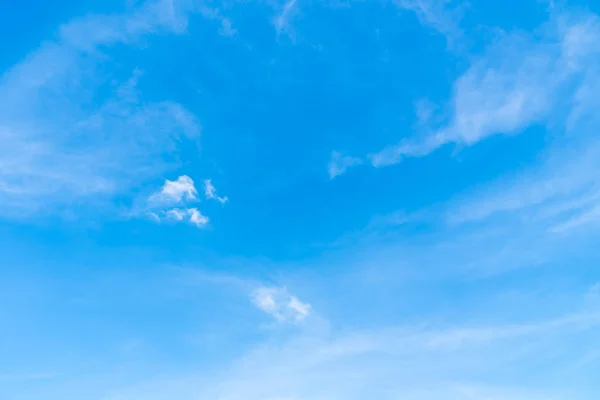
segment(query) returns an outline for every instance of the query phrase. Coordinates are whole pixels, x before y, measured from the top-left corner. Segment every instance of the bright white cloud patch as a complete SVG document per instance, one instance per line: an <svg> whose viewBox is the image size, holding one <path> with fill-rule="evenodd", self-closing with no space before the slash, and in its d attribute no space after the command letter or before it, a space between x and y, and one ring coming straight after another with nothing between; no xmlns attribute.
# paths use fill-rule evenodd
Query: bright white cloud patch
<svg viewBox="0 0 600 400"><path fill-rule="evenodd" d="M205 189L205 195L207 199L210 199L215 200L223 204L229 201L227 197L222 197L218 196L215 188L210 179L204 181Z"/></svg>
<svg viewBox="0 0 600 400"><path fill-rule="evenodd" d="M198 227L202 227L208 224L209 222L209 218L201 214L201 212L196 208L191 208L187 210L187 212L189 216L189 221L193 224Z"/></svg>
<svg viewBox="0 0 600 400"><path fill-rule="evenodd" d="M289 293L286 288L268 287L261 287L253 291L252 296L253 303L260 309L273 317L280 323L298 323L304 320L311 312L311 308L310 304L301 302L298 298Z"/></svg>
<svg viewBox="0 0 600 400"><path fill-rule="evenodd" d="M179 203L183 201L190 201L196 199L197 191L195 187L194 182L188 175L183 175L178 177L175 181L166 180L162 188L159 192L152 195L149 200L150 202L171 203Z"/></svg>
<svg viewBox="0 0 600 400"><path fill-rule="evenodd" d="M364 162L360 159L355 157L348 156L334 150L331 155L331 159L329 163L328 168L329 178L333 179L336 177L345 173L348 168L360 165Z"/></svg>
<svg viewBox="0 0 600 400"><path fill-rule="evenodd" d="M151 218L157 222L165 221L176 222L187 222L200 228L208 225L210 219L204 215L195 207L181 207L180 205L184 205L188 203L197 201L197 191L193 179L186 175L182 175L173 181L167 179L161 189L149 197L147 202L148 214ZM176 208L172 206L178 205Z"/></svg>

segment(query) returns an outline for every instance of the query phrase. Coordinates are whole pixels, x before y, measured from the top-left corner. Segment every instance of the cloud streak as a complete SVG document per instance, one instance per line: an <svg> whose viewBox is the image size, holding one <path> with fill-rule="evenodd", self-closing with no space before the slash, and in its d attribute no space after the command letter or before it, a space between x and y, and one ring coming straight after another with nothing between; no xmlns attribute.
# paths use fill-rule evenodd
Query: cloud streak
<svg viewBox="0 0 600 400"><path fill-rule="evenodd" d="M229 200L227 196L222 197L218 196L216 192L216 189L212 183L213 182L209 179L208 179L204 181L205 191L205 195L207 199L215 200L220 203L223 204L227 203Z"/></svg>
<svg viewBox="0 0 600 400"><path fill-rule="evenodd" d="M12 67L0 77L0 138L3 144L0 154L0 211L5 217L51 212L73 203L99 201L138 185L175 165L176 141L185 138L195 139L199 133L199 123L191 113L179 104L170 101L142 102L138 88L140 76L135 68L132 79L116 84L109 80L113 72L106 62L112 46L119 44L134 46L143 37L159 33L180 33L185 31L187 10L177 2L162 0L148 3L128 14L114 15L92 15L74 20L61 27L56 41L43 44L20 63Z"/></svg>
<svg viewBox="0 0 600 400"><path fill-rule="evenodd" d="M274 23L276 30L277 34L286 33L289 35L293 35L293 29L290 25L290 19L294 12L297 6L297 0L287 0L283 6L278 16L275 18Z"/></svg>
<svg viewBox="0 0 600 400"><path fill-rule="evenodd" d="M311 308L310 304L301 302L298 298L288 292L287 288L267 287L261 286L253 291L252 296L252 300L256 307L275 318L279 323L300 323L309 316L311 312Z"/></svg>
<svg viewBox="0 0 600 400"><path fill-rule="evenodd" d="M243 399L362 399L370 395L383 399L394 399L401 395L403 399L418 400L443 398L457 400L485 399L487 394L512 393L508 399L545 398L547 393L554 393L555 399L567 399L575 393L585 399L586 392L575 381L563 380L558 384L548 382L531 390L525 389L526 379L516 377L510 370L514 364L534 366L541 361L557 376L567 377L576 372L548 362L557 356L550 350L558 346L563 351L573 350L574 341L561 339L577 337L586 343L591 343L594 329L598 326L599 316L594 314L573 314L529 325L489 326L474 327L462 326L446 329L407 327L392 328L375 332L357 332L324 336L307 334L278 343L260 345L249 351L223 373L210 378L211 385L199 376L190 376L172 381L156 382L109 396L106 400L162 399L176 393L181 397ZM492 382L510 377L525 388L498 386Z"/></svg>
<svg viewBox="0 0 600 400"><path fill-rule="evenodd" d="M395 0L396 5L404 9L414 12L422 25L433 29L444 35L451 44L457 40L462 34L460 27L461 14L458 7L452 8L452 1L418 0Z"/></svg>
<svg viewBox="0 0 600 400"><path fill-rule="evenodd" d="M343 174L350 168L356 166L362 165L363 161L358 158L349 156L339 152L335 151L331 153L331 159L328 165L328 172L330 180L331 180Z"/></svg>
<svg viewBox="0 0 600 400"><path fill-rule="evenodd" d="M595 48L577 45L599 36L597 17L589 16L578 20L564 20L562 24L552 21L540 29L544 36L541 42L522 34L507 34L485 51L454 84L453 96L450 107L450 120L447 125L434 129L422 140L406 140L396 145L391 146L369 156L373 166L382 167L395 164L407 157L422 157L442 146L451 143L471 146L491 136L500 134L509 135L517 134L534 124L546 124L555 118L555 114L560 114L564 96L572 96L580 91L579 79L594 70L598 62Z"/></svg>

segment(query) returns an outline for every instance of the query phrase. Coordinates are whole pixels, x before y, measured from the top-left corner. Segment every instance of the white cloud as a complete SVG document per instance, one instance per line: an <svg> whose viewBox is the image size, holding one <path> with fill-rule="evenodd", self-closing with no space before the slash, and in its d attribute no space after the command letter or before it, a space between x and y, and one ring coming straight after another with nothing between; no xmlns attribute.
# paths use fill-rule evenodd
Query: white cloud
<svg viewBox="0 0 600 400"><path fill-rule="evenodd" d="M275 318L279 323L299 323L311 314L311 308L310 304L301 302L298 298L289 293L286 288L270 287L263 287L261 286L253 291L251 296L252 300L256 307Z"/></svg>
<svg viewBox="0 0 600 400"><path fill-rule="evenodd" d="M328 165L329 178L332 179L345 173L347 169L356 166L360 165L364 162L360 159L355 157L348 156L334 150L331 155L331 159Z"/></svg>
<svg viewBox="0 0 600 400"><path fill-rule="evenodd" d="M175 209L170 209L163 212L165 219L178 222L186 221L194 225L199 228L206 226L209 222L209 218L205 216L196 208L173 208ZM153 215L157 215L154 212Z"/></svg>
<svg viewBox="0 0 600 400"><path fill-rule="evenodd" d="M547 149L540 164L529 168L513 176L504 178L461 197L450 206L447 219L451 222L480 222L496 216L515 216L526 222L530 227L534 224L555 233L570 234L586 228L600 227L600 177L596 172L600 166L600 142L595 135L600 126L600 118L591 114L596 108L596 102L578 103L575 110L569 110L565 133L571 140L566 144L562 139ZM586 87L599 77L590 76L583 83ZM574 112L579 115L574 118Z"/></svg>
<svg viewBox="0 0 600 400"><path fill-rule="evenodd" d="M150 195L142 213L149 215L152 219L158 222L163 220L179 222L186 221L200 228L209 224L209 218L201 213L196 207L183 207L167 208L178 205L197 201L197 190L193 181L188 175L183 175L172 181L167 179L159 192Z"/></svg>
<svg viewBox="0 0 600 400"><path fill-rule="evenodd" d="M582 211L553 227L550 231L557 233L564 233L570 231L574 229L583 227L591 224L600 222L600 201L588 209L585 209Z"/></svg>
<svg viewBox="0 0 600 400"><path fill-rule="evenodd" d="M194 116L179 104L168 101L150 102L140 100L137 75L121 85L114 78L110 61L111 47L118 44L134 45L144 36L159 33L180 33L185 29L187 9L180 2L161 0L149 2L128 14L92 15L74 20L62 26L56 40L44 43L21 62L8 70L0 77L0 211L3 216L19 216L58 211L75 203L88 204L101 201L140 185L178 164L174 155L179 139L198 137L199 125Z"/></svg>
<svg viewBox="0 0 600 400"><path fill-rule="evenodd" d="M419 126L427 126L431 121L435 114L437 110L437 106L429 100L425 99L419 99L415 104L415 112L417 117L417 121Z"/></svg>
<svg viewBox="0 0 600 400"><path fill-rule="evenodd" d="M183 398L245 400L280 399L363 399L367 398L420 400L547 399L594 398L585 396L586 389L574 375L596 365L577 368L571 364L554 362L558 353L563 354L571 361L577 358L578 345L594 345L594 332L600 321L597 315L590 314L573 317L569 315L525 326L503 324L472 327L458 325L450 329L408 326L372 331L303 335L282 341L271 340L248 351L228 368L206 378L206 373L137 385L109 396L105 400L161 400L174 397ZM542 385L528 381L521 371L544 364L543 372L564 378L554 382L546 381ZM434 346L430 343L447 337ZM498 381L512 387L501 386Z"/></svg>
<svg viewBox="0 0 600 400"><path fill-rule="evenodd" d="M179 203L183 201L190 201L196 199L197 191L195 187L194 182L188 175L183 175L178 177L175 181L166 180L160 191L150 196L149 201L151 203Z"/></svg>
<svg viewBox="0 0 600 400"><path fill-rule="evenodd" d="M459 199L457 203L452 205L448 217L451 222L469 222L480 221L498 214L520 213L545 219L566 216L570 219L580 214L592 213L588 217L593 216L593 211L600 202L600 179L595 172L600 165L600 143L593 139L585 140L583 145L568 146L562 145L551 147L541 165L526 170L513 177L502 179ZM581 130L580 134L585 134L585 130Z"/></svg>
<svg viewBox="0 0 600 400"><path fill-rule="evenodd" d="M434 29L445 36L450 44L463 34L459 26L462 16L459 8L453 7L453 2L445 0L395 0L395 3L400 7L414 12L422 25Z"/></svg>
<svg viewBox="0 0 600 400"><path fill-rule="evenodd" d="M451 208L448 218L451 222L476 222L500 215L506 216L511 215L527 221L529 228L534 224L548 231L562 235L573 234L586 228L591 229L600 227L600 177L596 172L600 167L600 142L597 137L600 121L597 111L600 103L597 92L600 75L600 45L594 44L600 42L600 19L594 15L580 15L577 19L566 17L559 18L557 50L560 62L554 62L561 67L556 69L556 77L566 76L569 83L557 90L553 80L547 77L549 87L554 87L551 92L539 92L551 98L552 126L548 130L554 134L554 141L549 144L538 164L510 177L506 177L459 199Z"/></svg>
<svg viewBox="0 0 600 400"><path fill-rule="evenodd" d="M202 227L207 225L209 222L209 218L205 216L200 213L197 208L191 208L187 210L187 211L191 223L198 227Z"/></svg>
<svg viewBox="0 0 600 400"><path fill-rule="evenodd" d="M516 134L535 124L546 124L563 112L563 98L574 93L573 82L578 77L596 69L598 62L595 47L581 46L577 44L590 42L594 38L600 37L596 16L577 20L569 20L559 24L553 21L540 29L545 35L541 42L532 37L521 34L507 34L488 48L455 83L450 110L450 122L444 126L430 129L431 133L423 140L406 140L396 145L390 146L375 154L369 156L374 167L381 167L398 163L405 157L418 157L423 156L448 143L456 143L469 146L495 134Z"/></svg>
<svg viewBox="0 0 600 400"><path fill-rule="evenodd" d="M449 45L453 46L462 34L460 23L462 16L461 5L451 1L425 0L394 0L393 3L398 7L414 13L423 26L434 30L445 36ZM295 16L300 13L300 0L284 0L286 1L276 3L277 13L273 21L277 35L285 34L293 40L296 40L296 33L292 21ZM337 7L353 3L351 2L334 0L321 3L326 7Z"/></svg>
<svg viewBox="0 0 600 400"><path fill-rule="evenodd" d="M187 213L186 210L180 209L170 209L165 212L165 216L168 218L178 221L182 221L185 217Z"/></svg>
<svg viewBox="0 0 600 400"><path fill-rule="evenodd" d="M204 181L205 189L205 195L207 199L212 199L217 201L223 204L227 202L228 202L228 197L219 197L216 192L216 190L210 179Z"/></svg>
<svg viewBox="0 0 600 400"><path fill-rule="evenodd" d="M289 35L293 35L293 30L290 25L290 19L293 14L296 10L296 6L297 0L287 0L278 16L275 19L274 24L278 35L282 33L286 33Z"/></svg>

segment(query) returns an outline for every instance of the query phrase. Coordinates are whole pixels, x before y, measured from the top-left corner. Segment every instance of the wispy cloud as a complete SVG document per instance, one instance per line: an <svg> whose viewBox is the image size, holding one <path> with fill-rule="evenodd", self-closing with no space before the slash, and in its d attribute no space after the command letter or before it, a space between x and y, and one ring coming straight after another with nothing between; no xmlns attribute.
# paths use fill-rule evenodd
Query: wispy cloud
<svg viewBox="0 0 600 400"><path fill-rule="evenodd" d="M259 287L253 291L252 296L253 303L260 309L273 317L280 323L299 323L309 316L311 309L310 304L303 303L296 297L288 292L287 288L275 287Z"/></svg>
<svg viewBox="0 0 600 400"><path fill-rule="evenodd" d="M298 297L291 293L287 287L275 284L269 284L259 279L228 274L209 272L204 270L189 268L177 268L178 274L176 275L181 275L186 284L202 286L206 284L233 288L234 290L244 294L255 307L272 317L280 323L285 324L296 324L302 322L313 313L312 306L299 300Z"/></svg>
<svg viewBox="0 0 600 400"><path fill-rule="evenodd" d="M175 208L177 209L171 209L164 212L165 216L167 217L177 221L181 221L185 218L186 214L187 214L185 210L179 209Z"/></svg>
<svg viewBox="0 0 600 400"><path fill-rule="evenodd" d="M395 3L400 7L411 11L415 13L422 24L435 30L446 36L450 44L457 40L462 34L460 27L460 21L462 17L460 9L456 4L457 3L450 0L395 0Z"/></svg>
<svg viewBox="0 0 600 400"><path fill-rule="evenodd" d="M589 41L589 37L598 37L596 17L588 17L560 24L553 20L539 30L545 35L541 42L523 34L507 34L487 49L454 84L454 92L450 108L450 122L444 126L432 129L429 135L423 140L406 140L369 156L374 167L381 167L398 163L405 157L418 157L426 155L449 142L470 146L490 136L500 134L517 134L534 124L545 124L564 112L562 108L564 96L571 96L578 92L578 86L572 84L576 78L594 70L598 61L594 55L598 53L593 49L575 45L581 37Z"/></svg>
<svg viewBox="0 0 600 400"><path fill-rule="evenodd" d="M596 143L594 139L584 141L586 149L579 145L566 147L562 145L550 148L546 157L540 165L523 171L515 177L506 178L493 183L458 200L458 204L451 205L449 217L451 222L459 222L480 221L500 214L517 213L526 213L530 218L535 216L539 218L572 217L581 212L586 213L593 210L600 200L600 181L594 172L598 165L598 157L600 153L600 143Z"/></svg>
<svg viewBox="0 0 600 400"><path fill-rule="evenodd" d="M227 203L229 199L226 196L222 197L218 196L216 192L216 189L212 183L213 182L209 179L208 179L204 181L205 191L205 195L207 199L210 199L215 200L222 204Z"/></svg>
<svg viewBox="0 0 600 400"><path fill-rule="evenodd" d="M199 228L206 226L209 222L209 218L201 214L201 212L196 208L174 208L161 212L167 220L177 221L175 222L187 221ZM153 215L157 215L156 213Z"/></svg>
<svg viewBox="0 0 600 400"><path fill-rule="evenodd" d="M347 169L356 166L360 165L364 162L360 159L355 157L348 156L340 152L335 151L331 153L331 158L328 167L329 178L333 179L345 173Z"/></svg>
<svg viewBox="0 0 600 400"><path fill-rule="evenodd" d="M196 208L190 208L187 210L190 220L190 222L196 226L197 227L202 227L208 224L209 222L209 218L201 214L199 210Z"/></svg>
<svg viewBox="0 0 600 400"><path fill-rule="evenodd" d="M136 74L131 80L115 85L109 63L111 46L118 44L134 45L144 36L159 33L179 33L185 31L187 10L180 2L161 0L150 2L128 14L93 15L73 20L60 28L57 40L43 44L24 60L7 71L0 79L0 136L3 144L0 150L0 212L5 216L30 215L42 211L49 212L72 202L97 201L142 183L176 164L176 158L168 155L174 153L177 139L198 137L199 125L195 117L181 105L170 101L158 102L141 101L137 88L139 79Z"/></svg>
<svg viewBox="0 0 600 400"><path fill-rule="evenodd" d="M200 12L205 18L220 21L221 27L219 31L222 35L231 37L236 35L238 31L234 28L230 19L222 15L220 8L210 7L205 4L201 4L199 7Z"/></svg>
<svg viewBox="0 0 600 400"><path fill-rule="evenodd" d="M568 57L567 67L574 75L577 84L564 94L562 107L553 111L555 120L551 131L555 134L554 141L549 144L537 165L525 169L513 176L504 178L459 198L451 207L448 217L451 222L478 222L498 216L517 216L528 221L529 225L535 224L555 233L568 234L584 228L600 226L600 179L595 172L600 166L600 145L596 133L600 126L600 119L595 111L598 105L597 99L587 93L589 88L593 88L600 76L597 71L600 64L600 52L592 46L585 51L571 43L574 35L586 38L594 36L600 39L600 31L597 17L589 16L575 24L564 27L563 46Z"/></svg>
<svg viewBox="0 0 600 400"><path fill-rule="evenodd" d="M284 33L293 36L294 31L290 25L290 21L291 17L295 11L297 4L297 0L287 0L284 4L281 10L274 20L274 24L278 35Z"/></svg>
<svg viewBox="0 0 600 400"><path fill-rule="evenodd" d="M564 380L537 385L535 390L515 388L527 381L510 371L515 365L532 366L544 362L555 376L570 376L568 369L550 361L557 358L557 349L567 352L574 349L575 342L565 338L578 338L580 342L592 343L594 330L600 322L598 316L590 314L573 317L568 315L526 326L487 325L476 328L458 326L448 329L416 327L399 327L370 332L334 333L305 335L280 342L259 345L247 352L227 370L213 376L207 381L193 375L173 381L154 382L145 386L141 385L106 398L112 400L162 399L175 392L181 397L193 393L200 398L219 398L252 400L265 399L363 399L372 395L382 399L395 399L400 392L403 399L416 400L443 398L457 400L485 399L484 394L512 393L512 397L498 397L505 399L545 398L544 393L555 393L557 399L567 399L566 393L585 395L585 391L574 381ZM512 377L513 387L509 388L493 384L507 379Z"/></svg>

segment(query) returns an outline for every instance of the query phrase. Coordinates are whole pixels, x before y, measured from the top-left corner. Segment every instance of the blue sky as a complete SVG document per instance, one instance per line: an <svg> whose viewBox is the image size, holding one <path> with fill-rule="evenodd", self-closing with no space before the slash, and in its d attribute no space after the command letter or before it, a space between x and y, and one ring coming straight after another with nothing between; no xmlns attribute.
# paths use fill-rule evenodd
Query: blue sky
<svg viewBox="0 0 600 400"><path fill-rule="evenodd" d="M348 400L360 399L447 400L597 400L600 363L600 125L600 4L582 1L466 2L423 0L325 1L65 0L54 2L7 2L0 14L0 73L0 398L4 400Z"/></svg>

